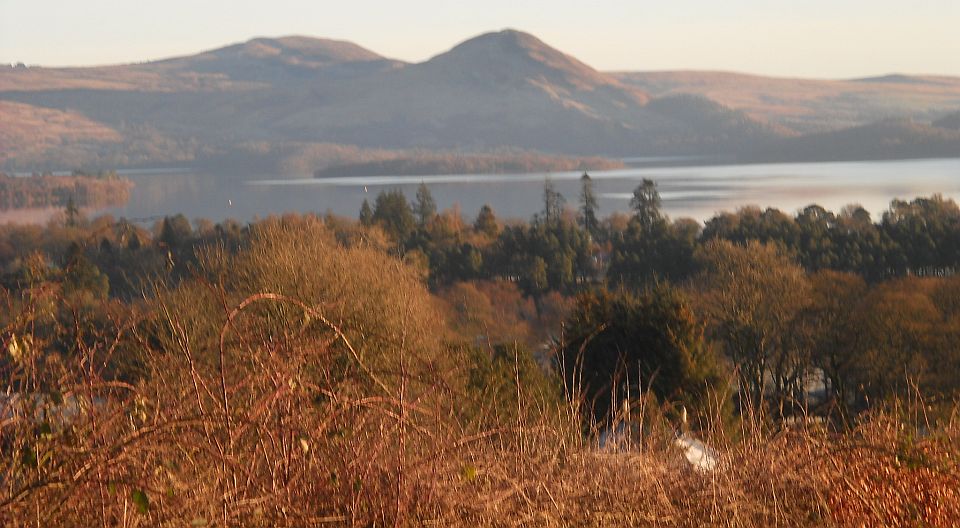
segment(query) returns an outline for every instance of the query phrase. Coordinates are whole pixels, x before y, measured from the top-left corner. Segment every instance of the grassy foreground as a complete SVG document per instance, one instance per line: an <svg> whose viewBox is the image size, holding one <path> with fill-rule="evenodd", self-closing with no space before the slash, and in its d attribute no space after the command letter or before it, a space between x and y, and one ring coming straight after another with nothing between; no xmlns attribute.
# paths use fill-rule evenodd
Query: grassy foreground
<svg viewBox="0 0 960 528"><path fill-rule="evenodd" d="M171 352L162 378L133 385L107 381L94 374L97 351L59 376L66 393L33 401L13 401L4 407L1 515L6 526L313 526L317 525L408 526L952 526L960 516L960 431L955 420L931 436L919 437L893 415L875 415L842 436L803 424L773 433L743 425L736 441L718 430L703 432L720 454L719 468L709 473L693 471L670 442L670 431L656 429L643 440L617 450L600 450L578 433L575 409L541 409L536 397L521 394L519 420L481 427L475 422L460 421L451 399L436 397L450 388L409 373L370 373L332 387L307 380L311 355L336 355L322 344L291 341L270 344L267 338L248 349L251 369L227 383L215 370L203 374L192 364L189 348ZM326 369L311 373L327 380L339 374Z"/></svg>
<svg viewBox="0 0 960 528"><path fill-rule="evenodd" d="M379 251L339 245L309 225L285 226L266 224L253 233L251 243L236 254L214 249L202 255L195 275L174 287L158 286L141 304L90 306L91 300L39 286L3 300L6 312L4 372L10 388L0 403L0 524L7 526L740 526L954 526L960 515L960 419L956 415L927 424L923 401L909 401L870 413L839 433L813 419L775 427L747 416L734 423L694 423L695 433L717 449L720 464L710 473L692 470L676 447L670 409L649 399L635 398L623 419L641 431L616 449L598 449L593 430L583 434L583 404L557 398L555 390L531 373L530 359L514 351L472 350L456 343L417 274Z"/></svg>

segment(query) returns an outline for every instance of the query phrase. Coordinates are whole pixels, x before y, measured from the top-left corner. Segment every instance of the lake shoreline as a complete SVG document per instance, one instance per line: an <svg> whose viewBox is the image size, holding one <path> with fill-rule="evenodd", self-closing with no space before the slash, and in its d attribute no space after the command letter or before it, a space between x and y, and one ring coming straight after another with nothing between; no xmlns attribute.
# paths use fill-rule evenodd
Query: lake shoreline
<svg viewBox="0 0 960 528"><path fill-rule="evenodd" d="M490 204L499 217L528 219L542 208L543 183L550 178L571 209L578 208L582 170L517 174L458 174L419 176L357 176L334 178L292 178L260 173L249 177L190 171L179 168L173 171L141 169L137 173L117 172L136 184L126 205L91 211L126 218L153 218L182 213L189 219L202 218L218 221L229 218L245 221L286 212L311 212L356 217L364 199L372 204L381 190L401 189L411 201L420 183L428 184L440 208L459 207L465 218L472 218L483 204ZM701 222L717 213L751 205L779 208L787 213L813 203L837 210L851 202L860 203L875 216L886 210L891 199L939 194L960 199L960 158L931 158L889 161L743 164L678 164L675 158L670 166L633 166L609 171L591 171L602 213L629 212L629 199L634 188L645 178L658 183L666 213L675 218L688 217ZM9 215L0 214L0 222L15 220Z"/></svg>

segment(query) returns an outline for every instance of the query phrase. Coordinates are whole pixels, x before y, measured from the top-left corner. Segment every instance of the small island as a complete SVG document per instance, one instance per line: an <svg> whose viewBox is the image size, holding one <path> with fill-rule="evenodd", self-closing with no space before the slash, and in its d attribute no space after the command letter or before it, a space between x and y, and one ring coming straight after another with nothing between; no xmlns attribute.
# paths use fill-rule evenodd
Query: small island
<svg viewBox="0 0 960 528"><path fill-rule="evenodd" d="M336 165L315 171L314 176L318 178L352 176L423 176L445 174L491 174L595 170L610 170L624 167L623 161L600 157L577 157L554 155L537 152L523 151L492 152L486 153L459 153L421 151L384 159Z"/></svg>
<svg viewBox="0 0 960 528"><path fill-rule="evenodd" d="M76 170L68 175L54 175L50 173L19 176L0 173L0 210L54 207L64 207L72 200L77 207L101 207L123 205L128 201L133 184L131 181L118 175L115 171L100 171L96 172Z"/></svg>

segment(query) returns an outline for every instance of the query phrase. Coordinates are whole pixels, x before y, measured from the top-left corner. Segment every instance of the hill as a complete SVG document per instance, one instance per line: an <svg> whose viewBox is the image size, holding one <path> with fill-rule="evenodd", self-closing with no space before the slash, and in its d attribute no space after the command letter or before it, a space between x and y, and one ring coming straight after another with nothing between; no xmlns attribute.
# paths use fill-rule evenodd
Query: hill
<svg viewBox="0 0 960 528"><path fill-rule="evenodd" d="M390 60L350 42L299 36L277 38L258 38L245 42L190 56L154 62L148 67L168 69L172 72L186 72L218 75L234 81L252 81L274 85L282 81L293 79L314 80L326 78L346 77L390 69L402 65L399 61Z"/></svg>
<svg viewBox="0 0 960 528"><path fill-rule="evenodd" d="M648 108L649 95L554 49L529 34L508 30L475 37L430 60L352 82L324 93L325 102L312 94L301 94L300 102L275 123L277 134L297 138L330 137L335 141L371 146L446 148L481 150L509 147L579 155L621 155L667 151L720 150L727 145L711 145L713 127L691 115L678 115L667 109L655 111ZM664 146L663 136L677 138ZM290 93L286 100L293 100L298 95Z"/></svg>
<svg viewBox="0 0 960 528"><path fill-rule="evenodd" d="M411 64L389 59L350 42L302 37L260 38L188 56L137 64L88 68L0 68L0 168L19 170L125 167L206 163L210 168L279 171L296 165L303 176L327 165L366 161L314 159L314 167L301 167L307 152L325 151L329 145L342 145L341 152L381 149L427 149L479 154L515 149L572 156L721 155L726 159L756 155L757 148L776 139L859 126L893 116L928 121L960 107L960 79L932 77L863 79L854 81L806 81L699 72L603 73L524 32L505 30L474 37L422 63ZM270 151L271 156L251 162L251 152Z"/></svg>
<svg viewBox="0 0 960 528"><path fill-rule="evenodd" d="M696 71L618 72L611 74L625 84L637 87L655 96L679 94L696 94L744 112L755 119L784 127L796 133L807 134L860 126L886 119L910 119L928 121L960 106L960 77L894 75L852 80L826 80L768 77L726 72Z"/></svg>
<svg viewBox="0 0 960 528"><path fill-rule="evenodd" d="M887 120L879 122L835 131L824 132L786 139L774 139L745 156L752 161L843 161L889 159L960 157L960 131L907 120Z"/></svg>

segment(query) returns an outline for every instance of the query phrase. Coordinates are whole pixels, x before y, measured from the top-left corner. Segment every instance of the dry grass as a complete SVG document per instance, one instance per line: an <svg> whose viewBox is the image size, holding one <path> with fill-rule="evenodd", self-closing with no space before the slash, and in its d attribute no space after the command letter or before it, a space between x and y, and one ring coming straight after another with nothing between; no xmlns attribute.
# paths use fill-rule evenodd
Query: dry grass
<svg viewBox="0 0 960 528"><path fill-rule="evenodd" d="M580 413L575 405L557 404L518 382L511 406L465 391L466 358L433 338L447 333L414 278L357 248L348 250L328 243L308 223L280 228L268 222L259 241L232 258L219 254L206 256L252 288L300 284L297 294L236 293L211 273L174 292L159 291L148 310L107 309L94 325L55 289L31 290L18 299L0 298L10 318L2 333L7 356L2 363L10 385L29 397L4 399L0 411L0 524L7 526L664 526L952 526L960 516L960 423L955 419L922 429L894 414L874 414L844 434L829 432L814 421L772 430L745 419L735 431L710 423L700 433L719 451L720 465L710 473L694 472L671 444L672 432L665 419L645 411L644 437L618 450L601 450L580 431ZM376 299L386 306L368 308L380 320L365 320L350 308ZM49 314L57 305L76 316L59 323ZM269 262L269 254L282 263L294 258L313 273ZM56 343L73 343L68 350L56 351ZM343 262L356 264L354 276Z"/></svg>
<svg viewBox="0 0 960 528"><path fill-rule="evenodd" d="M805 427L769 435L748 431L735 443L720 433L710 436L722 455L718 470L705 474L690 470L662 435L653 435L641 445L613 452L597 450L577 433L575 412L562 422L528 419L498 424L495 416L469 422L458 415L456 391L436 380L426 385L416 371L415 354L400 348L400 372L387 372L363 365L335 326L307 307L328 338L320 340L265 335L256 318L243 313L258 303L290 303L281 297L253 297L235 311L223 328L225 357L242 357L241 364L204 368L187 342L178 350L150 350L147 357L158 366L147 380L131 385L105 380L96 369L134 327L118 321L118 339L85 346L78 360L57 365L29 363L27 351L17 370L39 389L59 386L66 404L15 402L4 410L1 513L7 526L214 526L396 525L547 526L951 526L960 515L957 463L960 437L955 424L915 441L902 423L880 415L841 437ZM330 366L346 355L355 361L338 373ZM539 406L536 396L526 396L520 405ZM59 416L74 401L77 415Z"/></svg>

